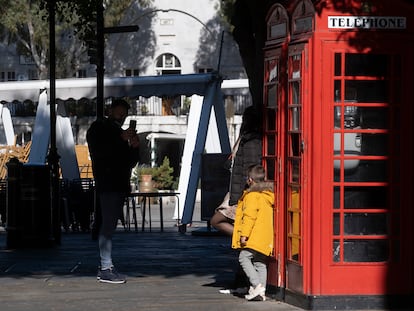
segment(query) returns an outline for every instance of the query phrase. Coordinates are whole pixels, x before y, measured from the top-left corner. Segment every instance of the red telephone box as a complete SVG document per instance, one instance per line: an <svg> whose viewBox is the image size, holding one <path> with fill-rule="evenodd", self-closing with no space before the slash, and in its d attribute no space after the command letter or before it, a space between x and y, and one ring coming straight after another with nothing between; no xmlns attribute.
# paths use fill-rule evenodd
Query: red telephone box
<svg viewBox="0 0 414 311"><path fill-rule="evenodd" d="M414 269L413 244L414 240L413 167L413 117L414 95L413 84L414 62L414 5L406 1L323 1L297 0L273 5L267 16L267 36L264 61L264 161L269 178L276 181L275 246L275 260L269 267L269 284L275 287L278 297L288 302L308 309L361 308L381 308L403 303L412 303L408 296L414 294Z"/></svg>

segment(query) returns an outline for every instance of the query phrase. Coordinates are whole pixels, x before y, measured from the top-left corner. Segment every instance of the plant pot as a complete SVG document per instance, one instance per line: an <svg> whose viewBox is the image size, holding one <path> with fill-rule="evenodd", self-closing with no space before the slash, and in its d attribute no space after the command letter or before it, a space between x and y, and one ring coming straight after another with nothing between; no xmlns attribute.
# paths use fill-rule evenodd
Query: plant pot
<svg viewBox="0 0 414 311"><path fill-rule="evenodd" d="M152 175L142 175L140 176L139 191L142 192L151 192L154 190L153 187Z"/></svg>

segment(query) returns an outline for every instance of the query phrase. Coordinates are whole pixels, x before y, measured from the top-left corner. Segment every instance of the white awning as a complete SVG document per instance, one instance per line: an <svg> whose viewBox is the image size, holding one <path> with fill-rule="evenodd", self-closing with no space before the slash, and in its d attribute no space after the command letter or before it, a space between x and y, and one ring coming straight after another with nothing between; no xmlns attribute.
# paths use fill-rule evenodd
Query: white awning
<svg viewBox="0 0 414 311"><path fill-rule="evenodd" d="M208 83L221 78L218 74L189 74L185 75L171 75L132 77L104 78L104 97L133 97L142 96L147 97L156 96L160 97L182 95L190 96L195 94L203 96L207 89ZM28 81L4 82L0 83L0 101L11 102L15 100L22 101L27 100L38 101L39 95L39 91L45 89L49 90L50 86L49 80L32 80ZM64 100L71 98L76 99L96 97L96 78L79 78L75 79L56 79L56 98Z"/></svg>

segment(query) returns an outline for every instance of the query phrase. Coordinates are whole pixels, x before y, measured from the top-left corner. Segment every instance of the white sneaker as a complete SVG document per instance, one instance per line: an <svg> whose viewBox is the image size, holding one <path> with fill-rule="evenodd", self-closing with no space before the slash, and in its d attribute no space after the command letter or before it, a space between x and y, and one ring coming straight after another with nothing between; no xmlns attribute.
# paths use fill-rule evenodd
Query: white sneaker
<svg viewBox="0 0 414 311"><path fill-rule="evenodd" d="M265 287L264 287L260 284L255 287L257 288L250 287L249 291L247 295L245 295L245 299L249 301L264 301L266 300L265 291Z"/></svg>

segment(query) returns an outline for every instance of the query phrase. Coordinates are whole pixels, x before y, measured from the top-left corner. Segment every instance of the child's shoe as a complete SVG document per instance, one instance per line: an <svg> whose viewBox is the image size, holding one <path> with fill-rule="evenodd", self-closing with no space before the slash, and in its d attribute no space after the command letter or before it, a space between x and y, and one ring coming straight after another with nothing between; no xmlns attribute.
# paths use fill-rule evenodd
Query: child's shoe
<svg viewBox="0 0 414 311"><path fill-rule="evenodd" d="M249 301L264 301L266 300L265 291L265 287L264 287L260 284L259 284L254 288L251 286L247 295L245 295L245 299Z"/></svg>
<svg viewBox="0 0 414 311"><path fill-rule="evenodd" d="M264 287L260 284L255 288L251 286L249 290L247 295L245 295L246 300L251 301L264 301L266 300L265 291L265 287Z"/></svg>

